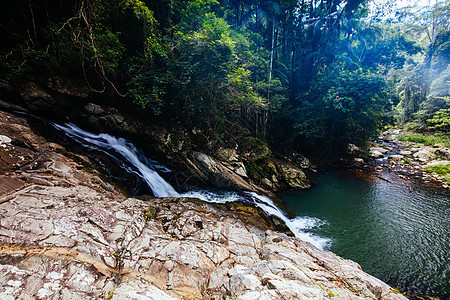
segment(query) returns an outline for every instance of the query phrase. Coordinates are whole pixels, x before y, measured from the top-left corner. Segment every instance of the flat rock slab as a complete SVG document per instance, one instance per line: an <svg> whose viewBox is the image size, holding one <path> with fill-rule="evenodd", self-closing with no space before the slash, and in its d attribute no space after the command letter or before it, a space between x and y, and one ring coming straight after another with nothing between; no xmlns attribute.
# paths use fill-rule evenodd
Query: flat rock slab
<svg viewBox="0 0 450 300"><path fill-rule="evenodd" d="M381 153L384 154L388 152L388 150L380 147L371 147L370 150L372 152L376 151Z"/></svg>
<svg viewBox="0 0 450 300"><path fill-rule="evenodd" d="M404 156L408 156L412 155L412 151L406 150L403 150L399 151L399 154Z"/></svg>

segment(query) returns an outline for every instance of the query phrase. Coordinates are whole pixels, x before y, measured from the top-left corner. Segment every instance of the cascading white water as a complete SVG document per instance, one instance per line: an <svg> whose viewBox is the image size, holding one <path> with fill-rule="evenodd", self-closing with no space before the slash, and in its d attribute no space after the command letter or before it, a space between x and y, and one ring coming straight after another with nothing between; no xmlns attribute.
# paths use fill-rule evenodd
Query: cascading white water
<svg viewBox="0 0 450 300"><path fill-rule="evenodd" d="M329 245L331 241L328 239L303 231L321 225L321 221L317 218L303 217L297 217L293 219L288 218L273 202L270 198L251 192L252 196L260 201L255 201L254 204L262 209L267 213L275 216L282 220L295 235L297 237L304 241L308 242L314 245L320 249L323 249Z"/></svg>
<svg viewBox="0 0 450 300"><path fill-rule="evenodd" d="M131 164L136 167L139 172L138 174L148 185L156 197L176 197L181 195L167 182L155 171L149 168L140 158L137 150L132 143L128 142L122 138L117 138L108 134L95 134L87 132L72 124L65 124L65 126L54 124L55 127L61 130L84 146L89 147L96 146L101 150L106 149L113 150L117 152Z"/></svg>
<svg viewBox="0 0 450 300"><path fill-rule="evenodd" d="M122 138L117 138L108 134L96 134L85 131L70 123L63 125L53 124L55 128L65 132L70 137L78 142L85 147L103 152L116 159L118 159L110 152L113 151L121 155L127 162L133 166L136 170L130 168L123 164L120 165L128 172L133 172L145 181L156 197L185 197L198 198L208 202L223 203L243 200L243 196L231 191L218 193L204 190L192 191L182 194L180 194L153 169L155 169L165 172L169 170L144 156L140 153L132 143ZM245 200L251 202L256 206L260 208L268 214L275 216L282 220L297 237L316 246L321 249L330 244L330 240L303 231L320 225L320 220L315 218L301 217L290 219L267 197L259 195L253 192L246 192Z"/></svg>

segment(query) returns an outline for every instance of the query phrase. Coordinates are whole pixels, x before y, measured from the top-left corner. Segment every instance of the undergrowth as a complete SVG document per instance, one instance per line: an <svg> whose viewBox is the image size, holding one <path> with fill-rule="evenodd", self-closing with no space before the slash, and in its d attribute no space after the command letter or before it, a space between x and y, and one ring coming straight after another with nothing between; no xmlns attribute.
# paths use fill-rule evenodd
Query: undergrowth
<svg viewBox="0 0 450 300"><path fill-rule="evenodd" d="M421 143L428 146L433 146L437 144L443 144L447 147L450 147L450 141L448 136L435 134L436 135L431 135L419 133L411 133L403 135L402 135L398 137L398 140L403 141L407 141L417 143Z"/></svg>
<svg viewBox="0 0 450 300"><path fill-rule="evenodd" d="M436 173L442 176L447 176L447 177L442 178L449 184L450 184L450 177L449 177L446 175L450 175L450 165L437 165L435 166L426 167L425 169L425 172L430 173Z"/></svg>

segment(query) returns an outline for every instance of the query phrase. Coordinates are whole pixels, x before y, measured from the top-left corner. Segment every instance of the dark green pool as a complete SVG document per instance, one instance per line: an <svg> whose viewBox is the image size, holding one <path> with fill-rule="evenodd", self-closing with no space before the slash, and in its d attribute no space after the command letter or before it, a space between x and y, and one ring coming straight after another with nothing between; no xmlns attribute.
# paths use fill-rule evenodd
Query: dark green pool
<svg viewBox="0 0 450 300"><path fill-rule="evenodd" d="M325 221L320 227L311 229L313 233L331 239L330 250L341 256L358 262L365 271L397 287L411 295L425 294L438 296L443 299L448 299L450 295L450 193L422 187L404 181L390 174L382 174L392 182L380 180L369 181L346 174L330 172L324 172L311 177L316 185L311 189L284 195L287 207L296 215L315 217Z"/></svg>

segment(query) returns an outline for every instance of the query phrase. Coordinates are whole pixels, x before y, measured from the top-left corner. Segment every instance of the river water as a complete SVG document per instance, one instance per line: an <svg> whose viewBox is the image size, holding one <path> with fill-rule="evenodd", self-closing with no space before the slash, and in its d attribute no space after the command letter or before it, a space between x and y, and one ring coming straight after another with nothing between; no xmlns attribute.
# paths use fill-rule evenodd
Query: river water
<svg viewBox="0 0 450 300"><path fill-rule="evenodd" d="M286 194L283 197L289 210L298 216L314 217L321 220L321 226L311 228L311 233L331 239L328 249L342 257L356 261L362 266L363 270L395 286L409 295L435 295L442 299L449 299L450 295L450 193L416 185L398 178L395 174L383 174L389 181L376 179L366 180L349 174L333 172L323 172L312 177L315 185L312 189Z"/></svg>

